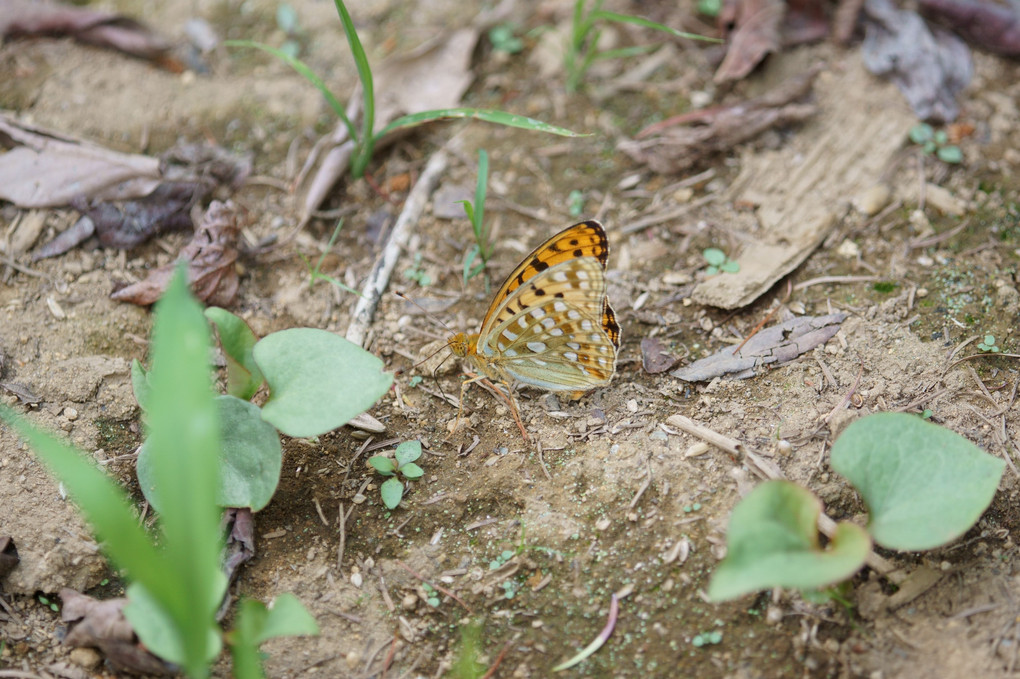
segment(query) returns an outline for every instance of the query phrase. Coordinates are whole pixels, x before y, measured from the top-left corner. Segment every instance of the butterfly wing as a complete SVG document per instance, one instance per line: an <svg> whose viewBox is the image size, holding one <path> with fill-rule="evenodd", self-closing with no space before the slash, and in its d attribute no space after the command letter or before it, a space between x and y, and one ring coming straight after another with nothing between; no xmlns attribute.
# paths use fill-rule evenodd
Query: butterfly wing
<svg viewBox="0 0 1020 679"><path fill-rule="evenodd" d="M519 286L490 314L495 321L479 338L478 352L497 371L519 382L550 390L582 391L607 384L615 373L616 355L619 344L619 328L607 298L603 261L595 257L572 257L532 275L523 286Z"/></svg>
<svg viewBox="0 0 1020 679"><path fill-rule="evenodd" d="M499 316L507 301L522 285L543 272L564 262L581 257L591 257L597 260L604 271L608 258L609 248L608 239L601 224L593 219L571 226L550 238L529 254L506 278L495 295L482 323L479 335L484 338L490 335L493 328L507 319ZM609 308L608 316L616 330L618 341L618 327L615 322L615 317Z"/></svg>

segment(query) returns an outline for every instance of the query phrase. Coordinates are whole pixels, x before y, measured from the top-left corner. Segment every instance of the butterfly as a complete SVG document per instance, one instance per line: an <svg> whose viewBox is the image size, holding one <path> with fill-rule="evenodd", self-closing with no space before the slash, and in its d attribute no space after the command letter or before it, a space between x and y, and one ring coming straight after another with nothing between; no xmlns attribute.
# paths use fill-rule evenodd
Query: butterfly
<svg viewBox="0 0 1020 679"><path fill-rule="evenodd" d="M568 391L572 398L579 398L585 391L609 384L615 372L621 330L608 300L605 273L610 244L600 222L590 220L573 225L548 239L527 256L506 278L492 299L477 334L456 333L448 342L453 354L468 361L481 374L462 383L462 392L470 382L484 380L500 381L509 389L513 382L552 391ZM528 437L510 394L506 400L526 441Z"/></svg>

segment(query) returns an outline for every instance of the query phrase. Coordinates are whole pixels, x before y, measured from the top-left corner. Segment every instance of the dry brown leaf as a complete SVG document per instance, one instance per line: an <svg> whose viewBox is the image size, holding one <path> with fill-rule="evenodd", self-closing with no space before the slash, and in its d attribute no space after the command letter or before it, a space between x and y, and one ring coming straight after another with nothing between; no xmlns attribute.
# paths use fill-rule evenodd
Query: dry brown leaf
<svg viewBox="0 0 1020 679"><path fill-rule="evenodd" d="M192 291L201 300L211 305L227 307L232 303L238 288L238 274L236 268L236 261L238 257L237 242L240 232L236 205L229 201L225 203L213 200L191 242L182 249L179 258L188 261L188 275ZM153 304L162 294L173 275L176 264L170 264L152 271L146 279L117 291L111 295L112 299L143 305Z"/></svg>
<svg viewBox="0 0 1020 679"><path fill-rule="evenodd" d="M785 0L741 0L736 3L728 5L725 9L731 16L725 17L720 16L720 22L735 23L737 29L731 34L726 55L713 80L718 83L741 79L751 72L767 54L778 51L780 46L780 31L786 11Z"/></svg>
<svg viewBox="0 0 1020 679"><path fill-rule="evenodd" d="M1020 57L1020 8L1015 4L999 4L982 0L920 0L919 7L924 14L941 22L972 44L982 49L1013 57Z"/></svg>

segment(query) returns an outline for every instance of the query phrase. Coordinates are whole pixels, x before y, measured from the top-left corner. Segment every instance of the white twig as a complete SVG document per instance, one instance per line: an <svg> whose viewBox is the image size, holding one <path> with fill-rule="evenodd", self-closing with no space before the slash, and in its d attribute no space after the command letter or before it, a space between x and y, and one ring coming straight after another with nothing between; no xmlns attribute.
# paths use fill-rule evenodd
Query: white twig
<svg viewBox="0 0 1020 679"><path fill-rule="evenodd" d="M428 200L435 188L448 163L448 157L445 150L440 150L434 154L427 164L421 176L408 196L403 210L398 218L383 252L376 261L359 298L346 333L346 339L359 345L363 344L376 309L382 294L387 286L402 250L406 248L412 233Z"/></svg>

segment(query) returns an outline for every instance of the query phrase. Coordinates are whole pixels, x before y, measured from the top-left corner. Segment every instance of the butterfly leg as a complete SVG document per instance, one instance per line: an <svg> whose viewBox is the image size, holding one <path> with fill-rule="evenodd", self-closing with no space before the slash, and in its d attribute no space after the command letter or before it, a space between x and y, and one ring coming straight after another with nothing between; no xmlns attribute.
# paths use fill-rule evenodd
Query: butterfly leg
<svg viewBox="0 0 1020 679"><path fill-rule="evenodd" d="M530 443L530 439L522 422L520 415L513 397L513 393L511 387L507 382L500 380L500 384L504 385L508 392L505 394L489 380L484 378L480 381L491 388L506 402L510 409L513 417L520 430L523 439L526 443Z"/></svg>
<svg viewBox="0 0 1020 679"><path fill-rule="evenodd" d="M463 402L467 386L475 382L485 379L484 376L476 375L462 382L458 403L458 410L457 417L449 435L444 440L444 442L449 440L458 429L463 415Z"/></svg>

